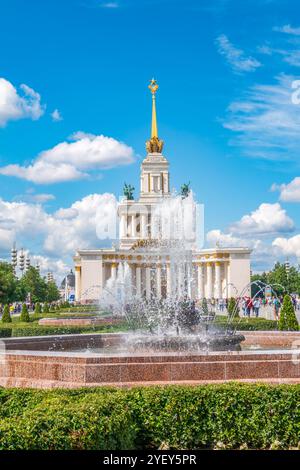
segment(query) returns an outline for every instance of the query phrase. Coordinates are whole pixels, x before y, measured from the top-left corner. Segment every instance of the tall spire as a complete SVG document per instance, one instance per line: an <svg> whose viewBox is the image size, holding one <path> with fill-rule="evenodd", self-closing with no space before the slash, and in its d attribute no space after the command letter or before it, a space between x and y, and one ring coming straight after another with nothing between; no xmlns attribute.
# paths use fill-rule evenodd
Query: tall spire
<svg viewBox="0 0 300 470"><path fill-rule="evenodd" d="M156 94L158 87L157 81L153 78L150 82L149 86L148 86L152 94L152 119L151 134L151 138L156 137L158 137L157 123L156 110Z"/></svg>
<svg viewBox="0 0 300 470"><path fill-rule="evenodd" d="M147 87L150 89L152 96L152 115L151 134L151 138L146 143L146 149L148 153L161 153L162 151L163 145L163 141L158 138L157 118L156 113L156 94L158 87L157 81L153 78L150 82L149 86Z"/></svg>

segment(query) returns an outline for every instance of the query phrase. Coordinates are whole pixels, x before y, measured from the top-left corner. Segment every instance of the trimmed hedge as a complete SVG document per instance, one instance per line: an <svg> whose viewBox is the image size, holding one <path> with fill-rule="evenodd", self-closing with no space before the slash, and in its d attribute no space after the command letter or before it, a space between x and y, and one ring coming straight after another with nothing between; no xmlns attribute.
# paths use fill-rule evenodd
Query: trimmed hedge
<svg viewBox="0 0 300 470"><path fill-rule="evenodd" d="M206 385L194 387L178 386L133 388L128 390L108 388L48 391L19 389L0 389L0 450L37 449L92 449L119 450L146 448L157 448L163 444L165 448L178 449L189 449L222 447L230 449L245 447L259 449L297 447L300 440L300 385L284 385L278 386L230 383L221 385Z"/></svg>
<svg viewBox="0 0 300 470"><path fill-rule="evenodd" d="M242 331L263 331L272 330L270 331L278 330L278 322L274 320L269 320L261 318L251 318L249 319L243 318L232 321L230 325L235 329ZM216 325L221 326L226 328L228 326L227 321L227 317L221 316L216 316Z"/></svg>
<svg viewBox="0 0 300 470"><path fill-rule="evenodd" d="M72 326L74 327L68 326L57 327L53 326L41 326L37 324L32 323L28 325L19 325L16 323L14 324L0 325L0 338L7 337L41 336L52 335L75 334L93 333L102 332L111 332L126 331L126 325L124 324L116 325L106 324L95 326L94 327L90 325L80 327Z"/></svg>

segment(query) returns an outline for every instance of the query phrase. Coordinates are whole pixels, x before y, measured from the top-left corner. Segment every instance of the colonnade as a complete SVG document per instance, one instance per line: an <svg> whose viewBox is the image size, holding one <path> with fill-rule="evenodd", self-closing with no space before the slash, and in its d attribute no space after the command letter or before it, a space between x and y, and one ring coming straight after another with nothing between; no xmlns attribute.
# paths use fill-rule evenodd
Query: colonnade
<svg viewBox="0 0 300 470"><path fill-rule="evenodd" d="M151 264L143 263L134 263L130 262L128 264L131 271L132 285L137 296L145 296L150 299L153 295L159 298L163 296L170 296L175 293L178 285L182 285L184 281L183 276L183 272L178 272L173 277L172 268L169 262L165 264L155 263ZM193 262L193 272L191 276L193 280L194 290L193 288L194 297L200 299L206 297L206 299L227 297L229 293L224 291L223 286L228 285L228 264L227 260L217 261L209 261ZM118 263L114 262L110 264L111 278L116 279L117 275Z"/></svg>

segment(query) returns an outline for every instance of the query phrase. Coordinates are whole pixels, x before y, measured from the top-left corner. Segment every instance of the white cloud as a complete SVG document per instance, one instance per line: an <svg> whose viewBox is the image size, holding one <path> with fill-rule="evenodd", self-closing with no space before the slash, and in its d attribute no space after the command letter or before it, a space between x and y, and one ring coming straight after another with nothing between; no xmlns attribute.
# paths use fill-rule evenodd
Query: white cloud
<svg viewBox="0 0 300 470"><path fill-rule="evenodd" d="M221 246L226 247L247 247L250 243L242 239L233 235L232 233L224 233L217 229L208 232L206 236L207 241L209 246L214 247L218 244Z"/></svg>
<svg viewBox="0 0 300 470"><path fill-rule="evenodd" d="M300 202L300 177L295 177L290 183L281 185L273 184L271 188L272 191L280 191L280 200L286 202Z"/></svg>
<svg viewBox="0 0 300 470"><path fill-rule="evenodd" d="M288 34L293 35L299 36L300 34L300 27L293 27L289 24L279 27L274 27L273 29L274 31Z"/></svg>
<svg viewBox="0 0 300 470"><path fill-rule="evenodd" d="M95 135L78 132L71 136L71 142L64 142L60 143L48 150L41 152L35 160L29 166L22 166L17 164L13 164L0 168L0 174L8 176L15 176L39 184L48 184L79 179L87 177L89 171L112 168L117 166L131 164L134 160L133 149L125 144L110 137L106 137L102 135Z"/></svg>
<svg viewBox="0 0 300 470"><path fill-rule="evenodd" d="M55 122L61 121L63 119L61 114L58 109L55 109L51 114L52 120Z"/></svg>
<svg viewBox="0 0 300 470"><path fill-rule="evenodd" d="M299 234L289 238L285 238L281 237L277 238L274 240L272 245L276 248L277 252L278 253L282 255L287 256L295 257L300 260L300 236Z"/></svg>
<svg viewBox="0 0 300 470"><path fill-rule="evenodd" d="M101 239L101 224L105 224L115 229L117 201L113 194L107 193L103 194L91 194L75 202L69 207L62 208L53 213L49 213L42 205L23 202L10 202L0 199L0 254L9 259L11 246L16 242L19 248L23 246L30 254L30 259L37 259L41 256L44 261L42 267L45 271L50 270L55 272L54 268L64 270L66 265L72 266L73 262L71 258L75 253L77 249L99 248L105 246L111 246L112 240Z"/></svg>
<svg viewBox="0 0 300 470"><path fill-rule="evenodd" d="M223 122L223 126L235 133L235 137L231 140L231 144L242 148L244 155L256 158L271 160L294 160L299 161L299 157L300 135L299 131L300 125L300 117L299 106L292 103L292 95L294 91L292 88L293 77L281 75L276 78L276 82L271 85L254 85L245 93L241 99L235 101L230 104L226 118Z"/></svg>
<svg viewBox="0 0 300 470"><path fill-rule="evenodd" d="M29 118L33 120L39 119L44 113L45 108L41 103L41 98L39 94L27 85L23 84L20 87L20 92L7 80L3 78L0 78L0 127L4 127L10 120L17 120L25 118Z"/></svg>
<svg viewBox="0 0 300 470"><path fill-rule="evenodd" d="M247 236L255 234L266 235L293 231L295 227L292 219L287 215L285 210L281 208L279 203L272 204L266 203L262 203L257 209L251 212L251 214L244 215L241 219L230 227L231 232Z"/></svg>
<svg viewBox="0 0 300 470"><path fill-rule="evenodd" d="M1 247L1 240L0 243L0 248L7 247L7 242L11 243L15 240L21 239L30 244L32 240L43 247L43 253L55 256L65 256L74 254L76 249L81 248L90 248L99 246L104 242L98 238L97 231L98 217L100 213L104 214L106 208L109 207L111 213L107 222L114 225L116 214L117 202L114 195L109 193L103 194L91 194L75 202L69 207L60 209L53 213L49 213L39 204L35 204L23 202L10 202L0 199L0 228L5 245Z"/></svg>
<svg viewBox="0 0 300 470"><path fill-rule="evenodd" d="M231 43L226 35L222 34L216 38L216 45L217 43L219 53L224 56L235 72L251 72L255 70L262 65L259 61L254 58L250 56L246 56L245 52L242 50L237 48Z"/></svg>

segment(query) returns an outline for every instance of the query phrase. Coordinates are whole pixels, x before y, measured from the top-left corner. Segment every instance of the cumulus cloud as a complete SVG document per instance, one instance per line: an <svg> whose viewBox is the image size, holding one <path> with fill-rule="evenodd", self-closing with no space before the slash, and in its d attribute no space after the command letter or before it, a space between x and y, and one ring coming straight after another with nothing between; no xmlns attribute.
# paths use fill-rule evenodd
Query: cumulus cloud
<svg viewBox="0 0 300 470"><path fill-rule="evenodd" d="M244 51L235 47L230 41L226 35L222 34L216 38L216 43L218 48L218 52L222 55L233 69L234 71L239 73L256 71L255 70L262 65L260 62L254 58L246 55Z"/></svg>
<svg viewBox="0 0 300 470"><path fill-rule="evenodd" d="M210 247L215 247L213 246L219 245L225 247L247 247L250 243L246 241L236 236L235 236L231 233L225 233L218 229L216 229L208 232L206 236L207 242Z"/></svg>
<svg viewBox="0 0 300 470"><path fill-rule="evenodd" d="M41 152L35 160L28 166L22 166L17 164L13 164L0 168L0 174L8 176L14 176L20 178L39 184L49 184L80 179L88 176L90 171L103 169L107 169L122 165L128 165L134 161L134 156L133 149L125 144L116 140L113 138L100 135L87 134L83 132L77 132L71 136L69 142L66 141L58 144L51 149Z"/></svg>
<svg viewBox="0 0 300 470"><path fill-rule="evenodd" d="M41 204L37 204L22 202L10 202L0 199L0 249L7 248L15 240L23 240L25 245L35 239L35 243L42 246L43 254L54 256L69 256L75 253L76 249L80 248L85 249L98 247L104 243L99 235L101 231L99 227L100 219L106 218L105 223L115 229L117 201L114 195L109 193L104 194L91 194L75 202L69 207L60 209L53 213L48 213ZM1 239L3 242L1 247Z"/></svg>
<svg viewBox="0 0 300 470"><path fill-rule="evenodd" d="M262 203L257 209L248 214L243 216L240 220L232 225L230 229L233 233L242 234L248 236L254 234L267 235L279 233L290 232L295 228L293 220L289 217L284 209L282 209L279 203L272 204L266 203Z"/></svg>
<svg viewBox="0 0 300 470"><path fill-rule="evenodd" d="M17 120L25 118L29 118L33 120L37 120L44 114L45 108L41 103L41 99L40 95L26 84L22 84L19 91L7 80L3 78L0 78L0 127L4 127L9 121Z"/></svg>
<svg viewBox="0 0 300 470"><path fill-rule="evenodd" d="M280 193L280 200L286 202L300 202L300 177L295 177L290 183L281 185L273 184L271 188L272 191L279 191Z"/></svg>
<svg viewBox="0 0 300 470"><path fill-rule="evenodd" d="M274 240L272 244L274 248L276 248L278 254L280 254L286 256L296 257L299 261L300 259L300 236L299 234L292 237L288 238L279 237Z"/></svg>
<svg viewBox="0 0 300 470"><path fill-rule="evenodd" d="M0 252L1 256L8 258L12 246L15 241L19 247L23 246L30 254L31 260L38 260L45 271L65 271L65 267L73 265L72 257L78 249L100 248L106 246L111 246L112 241L116 238L117 220L117 200L113 194L106 193L104 194L91 194L75 202L71 206L62 208L53 213L49 213L41 204L21 202L10 202L0 199Z"/></svg>

